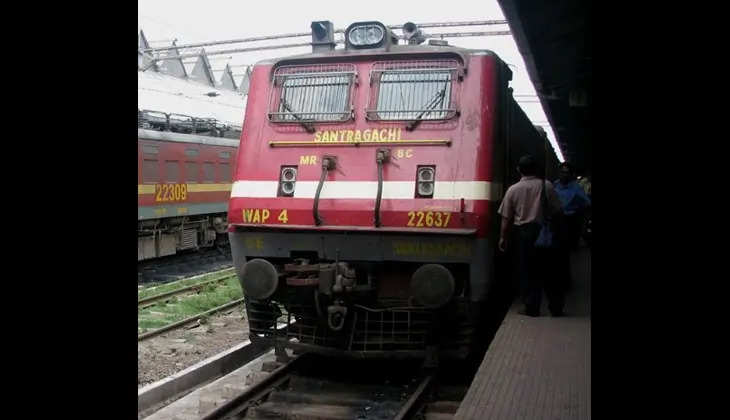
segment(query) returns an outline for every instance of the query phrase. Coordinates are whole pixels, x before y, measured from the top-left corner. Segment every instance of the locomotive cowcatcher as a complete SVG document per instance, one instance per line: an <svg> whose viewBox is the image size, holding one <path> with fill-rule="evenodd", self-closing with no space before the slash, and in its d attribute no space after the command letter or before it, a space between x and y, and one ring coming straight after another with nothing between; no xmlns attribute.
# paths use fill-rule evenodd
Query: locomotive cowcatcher
<svg viewBox="0 0 730 420"><path fill-rule="evenodd" d="M518 180L515 164L521 155L531 153L551 172L558 163L545 135L533 126L511 96L509 67L491 51L458 48L437 40L421 46L424 37L413 23L404 24L405 45L398 45L398 38L381 22L352 23L345 32L345 49L336 49L331 22L312 22L313 53L259 62L254 66L229 207L229 236L235 267L244 291L251 340L267 340L276 345L329 354L362 357L421 358L436 354L442 357L466 357L472 349L487 298L494 285L499 219L496 210L507 187Z"/></svg>

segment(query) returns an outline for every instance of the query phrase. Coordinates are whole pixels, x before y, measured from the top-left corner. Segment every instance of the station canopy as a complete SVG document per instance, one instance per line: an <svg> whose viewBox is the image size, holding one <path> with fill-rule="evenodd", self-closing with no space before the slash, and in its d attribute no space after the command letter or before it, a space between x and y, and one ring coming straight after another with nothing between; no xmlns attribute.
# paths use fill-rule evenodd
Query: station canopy
<svg viewBox="0 0 730 420"><path fill-rule="evenodd" d="M509 25L519 50L524 59L529 74L565 160L571 162L581 171L592 173L592 146L590 119L590 107L592 99L591 36L590 3L580 0L565 0L557 2L538 2L527 0L498 0Z"/></svg>

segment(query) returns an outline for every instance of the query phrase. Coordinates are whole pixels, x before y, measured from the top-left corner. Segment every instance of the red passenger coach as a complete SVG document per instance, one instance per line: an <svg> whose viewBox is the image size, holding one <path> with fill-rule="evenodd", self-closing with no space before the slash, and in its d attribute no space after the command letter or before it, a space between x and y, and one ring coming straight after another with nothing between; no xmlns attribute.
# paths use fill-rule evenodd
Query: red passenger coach
<svg viewBox="0 0 730 420"><path fill-rule="evenodd" d="M238 145L238 140L216 137L142 129L138 129L138 261L175 254L179 251L209 247L224 241L227 222L227 207L230 194L234 158Z"/></svg>
<svg viewBox="0 0 730 420"><path fill-rule="evenodd" d="M492 51L463 49L446 45L419 45L415 35L403 46L384 25L377 22L356 23L347 28L345 50L334 50L332 23L314 22L313 27L314 53L257 63L253 71L229 209L229 238L236 268L244 290L252 339L271 340L278 344L321 352L368 357L424 357L431 348L446 356L464 357L470 352L485 300L494 281L495 250L499 232L497 209L506 187L517 180L516 163L522 153L531 153L552 167L557 162L545 136L534 128L513 100L508 84L512 72ZM412 35L419 32L412 26L403 32ZM277 320L287 326L277 329Z"/></svg>

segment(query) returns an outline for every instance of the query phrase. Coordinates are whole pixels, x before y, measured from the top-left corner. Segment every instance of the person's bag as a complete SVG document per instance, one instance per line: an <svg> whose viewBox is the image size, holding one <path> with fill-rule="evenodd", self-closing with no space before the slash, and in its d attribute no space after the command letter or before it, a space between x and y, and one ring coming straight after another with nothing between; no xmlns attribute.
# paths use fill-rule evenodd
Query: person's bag
<svg viewBox="0 0 730 420"><path fill-rule="evenodd" d="M541 228L537 239L535 243L535 248L552 248L554 244L553 234L549 222L543 223Z"/></svg>
<svg viewBox="0 0 730 420"><path fill-rule="evenodd" d="M537 239L534 245L537 249L538 248L546 249L555 247L555 241L553 236L553 232L551 226L551 219L548 215L547 196L547 191L545 187L545 182L543 179L543 188L542 192L543 204L543 222Z"/></svg>

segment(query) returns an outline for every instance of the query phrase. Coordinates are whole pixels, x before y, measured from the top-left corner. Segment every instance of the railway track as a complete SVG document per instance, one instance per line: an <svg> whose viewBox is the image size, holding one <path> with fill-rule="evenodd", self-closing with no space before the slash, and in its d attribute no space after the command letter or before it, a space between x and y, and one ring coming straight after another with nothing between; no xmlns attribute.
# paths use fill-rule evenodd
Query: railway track
<svg viewBox="0 0 730 420"><path fill-rule="evenodd" d="M264 350L260 356L242 363L228 374L212 382L199 379L204 385L149 415L141 415L139 419L156 420L175 418L183 419L260 419L283 418L303 420L348 420L391 419L447 420L452 419L467 390L471 375L462 376L467 380L455 384L444 376L442 370L423 371L415 364L379 366L358 361L339 361L308 354L293 357L287 362L277 361L273 350Z"/></svg>
<svg viewBox="0 0 730 420"><path fill-rule="evenodd" d="M168 331L176 329L189 324L193 323L218 312L233 308L244 303L244 298L240 298L228 303L219 306L176 322L164 326L138 335L138 342L158 335Z"/></svg>
<svg viewBox="0 0 730 420"><path fill-rule="evenodd" d="M236 274L230 270L226 269L221 271L224 272L215 278L203 281L165 292L142 298L138 300L138 306L143 308L152 303L167 299L182 294L192 292L198 292L207 286L216 284L227 280L236 276ZM205 275L207 278L211 273Z"/></svg>
<svg viewBox="0 0 730 420"><path fill-rule="evenodd" d="M158 304L161 302L165 302L184 294L197 293L209 286L216 285L236 277L236 275L233 269L226 269L213 273L207 273L203 275L180 280L180 287L175 288L168 290L174 284L168 283L162 286L147 289L147 291L160 288L161 292L150 295L138 299L138 310L142 310ZM239 298L222 304L216 307L187 317L179 321L173 322L153 330L138 334L138 342L158 335L190 324L215 314L219 312L233 308L243 303L243 298ZM197 277L201 280L196 282Z"/></svg>
<svg viewBox="0 0 730 420"><path fill-rule="evenodd" d="M138 262L138 283L165 283L196 275L203 274L207 272L232 267L232 259L229 248L221 248L190 253L186 253L147 261Z"/></svg>
<svg viewBox="0 0 730 420"><path fill-rule="evenodd" d="M434 401L433 396L437 386L437 371L423 371L415 364L405 367L402 361L397 368L394 364L386 368L362 361L335 361L317 356L305 354L275 369L257 382L200 417L203 420L263 419L280 418L308 420L351 420L382 419L395 420L416 419L443 420L452 418L458 407L458 401Z"/></svg>

